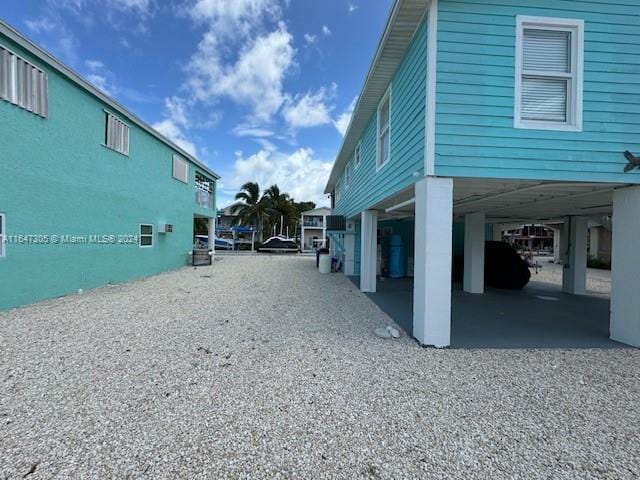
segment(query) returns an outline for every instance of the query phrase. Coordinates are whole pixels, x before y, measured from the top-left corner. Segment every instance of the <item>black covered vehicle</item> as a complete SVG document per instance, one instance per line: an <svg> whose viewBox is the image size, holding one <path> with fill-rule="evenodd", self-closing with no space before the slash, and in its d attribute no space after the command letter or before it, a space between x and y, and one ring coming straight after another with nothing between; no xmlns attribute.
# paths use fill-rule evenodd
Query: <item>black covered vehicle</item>
<svg viewBox="0 0 640 480"><path fill-rule="evenodd" d="M258 252L271 252L292 253L296 253L299 251L299 247L294 239L290 239L285 237L276 236L268 239L258 248Z"/></svg>
<svg viewBox="0 0 640 480"><path fill-rule="evenodd" d="M531 274L526 261L522 259L515 249L507 243L496 241L485 241L485 284L492 287L506 289L521 289L528 284ZM463 278L464 264L464 256L459 256L454 259L453 272L453 279L460 282Z"/></svg>

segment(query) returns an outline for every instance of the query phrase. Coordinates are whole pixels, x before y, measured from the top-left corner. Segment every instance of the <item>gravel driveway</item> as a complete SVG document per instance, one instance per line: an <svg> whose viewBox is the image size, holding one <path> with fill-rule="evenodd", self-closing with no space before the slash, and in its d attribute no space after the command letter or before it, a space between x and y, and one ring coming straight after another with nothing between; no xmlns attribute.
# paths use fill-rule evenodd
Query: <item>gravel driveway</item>
<svg viewBox="0 0 640 480"><path fill-rule="evenodd" d="M640 470L640 351L631 349L566 351L452 350L423 349L405 335L396 341L375 338L372 330L391 321L342 275L318 275L311 257L259 257L226 257L205 268L188 268L129 284L104 288L0 314L0 478L390 478L580 478L638 478Z"/></svg>

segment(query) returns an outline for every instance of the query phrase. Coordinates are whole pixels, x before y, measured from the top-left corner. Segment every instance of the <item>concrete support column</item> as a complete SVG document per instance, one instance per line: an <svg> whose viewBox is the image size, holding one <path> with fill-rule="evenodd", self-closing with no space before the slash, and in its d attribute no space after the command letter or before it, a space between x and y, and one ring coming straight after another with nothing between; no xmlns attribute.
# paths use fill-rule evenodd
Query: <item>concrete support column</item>
<svg viewBox="0 0 640 480"><path fill-rule="evenodd" d="M494 224L493 227L493 232L492 237L493 241L502 241L503 239L503 224Z"/></svg>
<svg viewBox="0 0 640 480"><path fill-rule="evenodd" d="M215 218L208 218L208 248L215 252Z"/></svg>
<svg viewBox="0 0 640 480"><path fill-rule="evenodd" d="M599 258L598 250L599 252L599 239L600 227L593 227L589 229L589 256L593 258Z"/></svg>
<svg viewBox="0 0 640 480"><path fill-rule="evenodd" d="M361 292L376 292L377 280L376 276L377 256L377 211L371 210L362 211L361 218L361 265L360 288Z"/></svg>
<svg viewBox="0 0 640 480"><path fill-rule="evenodd" d="M561 251L562 247L561 242L562 228L553 228L554 235L553 244L554 263L559 264L561 261Z"/></svg>
<svg viewBox="0 0 640 480"><path fill-rule="evenodd" d="M469 293L480 294L484 293L484 268L485 246L485 217L484 213L473 213L465 215L464 254L464 267L463 290Z"/></svg>
<svg viewBox="0 0 640 480"><path fill-rule="evenodd" d="M638 248L638 241L640 237L640 186L635 186L614 191L613 203L612 234L612 280L610 330L611 339L636 347L640 347L640 297L638 289L640 274L640 254Z"/></svg>
<svg viewBox="0 0 640 480"><path fill-rule="evenodd" d="M586 291L587 257L587 245L588 219L585 217L571 216L565 224L565 228L561 239L563 244L567 247L565 251L566 252L563 271L562 288L564 292L577 295L584 295Z"/></svg>
<svg viewBox="0 0 640 480"><path fill-rule="evenodd" d="M344 272L346 276L351 276L355 275L355 235L351 234L345 234L344 237L344 247L345 251L344 256Z"/></svg>
<svg viewBox="0 0 640 480"><path fill-rule="evenodd" d="M432 345L438 347L450 346L451 326L451 283L452 249L453 197L453 180L449 178L426 177L415 184L415 231L413 317L413 335L421 345Z"/></svg>

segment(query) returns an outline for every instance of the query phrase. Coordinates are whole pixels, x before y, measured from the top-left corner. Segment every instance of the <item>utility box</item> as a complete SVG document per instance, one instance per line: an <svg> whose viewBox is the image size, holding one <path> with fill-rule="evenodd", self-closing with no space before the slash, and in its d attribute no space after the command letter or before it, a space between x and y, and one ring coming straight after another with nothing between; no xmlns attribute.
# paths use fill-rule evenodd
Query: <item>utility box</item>
<svg viewBox="0 0 640 480"><path fill-rule="evenodd" d="M159 224L158 228L158 232L161 233L172 233L173 231L173 225L171 224Z"/></svg>

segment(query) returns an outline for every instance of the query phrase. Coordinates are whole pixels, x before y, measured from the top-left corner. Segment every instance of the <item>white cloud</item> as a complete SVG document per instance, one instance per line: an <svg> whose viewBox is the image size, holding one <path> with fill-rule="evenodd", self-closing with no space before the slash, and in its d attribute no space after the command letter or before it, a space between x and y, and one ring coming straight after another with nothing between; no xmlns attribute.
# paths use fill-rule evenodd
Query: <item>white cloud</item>
<svg viewBox="0 0 640 480"><path fill-rule="evenodd" d="M322 28L322 33L326 36L328 36L332 34L332 32L327 25L323 25Z"/></svg>
<svg viewBox="0 0 640 480"><path fill-rule="evenodd" d="M353 12L359 8L360 7L352 3L349 3L348 6L348 10L349 14L353 13Z"/></svg>
<svg viewBox="0 0 640 480"><path fill-rule="evenodd" d="M309 44L313 44L316 43L318 38L317 35L314 35L309 33L305 33L304 36L305 42Z"/></svg>
<svg viewBox="0 0 640 480"><path fill-rule="evenodd" d="M245 124L240 124L233 129L233 133L237 136L242 137L252 137L261 138L270 137L274 135L273 131L268 129Z"/></svg>
<svg viewBox="0 0 640 480"><path fill-rule="evenodd" d="M197 150L195 144L188 140L182 129L170 118L165 119L152 125L152 127L173 142L192 155L197 157Z"/></svg>
<svg viewBox="0 0 640 480"><path fill-rule="evenodd" d="M177 125L186 128L190 126L189 116L187 112L187 106L185 100L176 96L165 99L165 108L166 108L168 117Z"/></svg>
<svg viewBox="0 0 640 480"><path fill-rule="evenodd" d="M26 20L25 23L30 30L35 33L39 34L45 32L49 32L53 31L56 27L56 23L51 19L46 17L42 17L42 18L30 20Z"/></svg>
<svg viewBox="0 0 640 480"><path fill-rule="evenodd" d="M344 136L346 132L350 122L358 97L356 96L352 101L345 111L344 111L333 121L334 125L340 134Z"/></svg>
<svg viewBox="0 0 640 480"><path fill-rule="evenodd" d="M294 129L314 127L331 123L331 118L330 113L331 109L326 102L335 96L337 86L334 82L329 89L321 88L315 93L308 92L304 95L300 95L290 100L283 110L283 116L290 127Z"/></svg>
<svg viewBox="0 0 640 480"><path fill-rule="evenodd" d="M210 102L222 96L230 98L239 104L248 106L251 110L251 117L257 121L268 122L280 108L284 100L283 87L284 77L293 65L295 51L292 45L293 38L282 21L275 30L247 41L241 49L235 62L226 62L223 56L225 47L219 35L211 30L206 33L198 46L198 50L192 57L188 66L190 77L188 83L192 92L198 100Z"/></svg>
<svg viewBox="0 0 640 480"><path fill-rule="evenodd" d="M244 157L241 152L237 152L230 188L237 187L248 181L257 181L262 188L267 188L273 184L277 184L283 192L288 192L296 201L313 201L319 205L328 205L328 200L323 191L331 169L332 162L325 162L315 158L313 150L309 148L302 148L288 154L263 149L248 157Z"/></svg>

